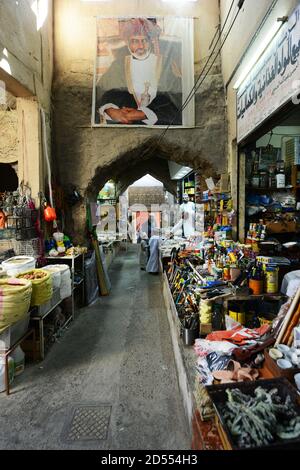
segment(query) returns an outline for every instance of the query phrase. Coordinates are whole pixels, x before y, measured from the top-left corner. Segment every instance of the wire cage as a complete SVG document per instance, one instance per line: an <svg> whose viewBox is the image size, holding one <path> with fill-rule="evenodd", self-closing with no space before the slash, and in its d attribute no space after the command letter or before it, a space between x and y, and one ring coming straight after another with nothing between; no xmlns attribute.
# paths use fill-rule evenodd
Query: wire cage
<svg viewBox="0 0 300 470"><path fill-rule="evenodd" d="M17 256L23 255L24 256L31 256L37 258L41 257L43 254L43 246L42 241L38 238L32 238L34 239L26 240L18 240L16 239L12 241L13 247L14 250Z"/></svg>

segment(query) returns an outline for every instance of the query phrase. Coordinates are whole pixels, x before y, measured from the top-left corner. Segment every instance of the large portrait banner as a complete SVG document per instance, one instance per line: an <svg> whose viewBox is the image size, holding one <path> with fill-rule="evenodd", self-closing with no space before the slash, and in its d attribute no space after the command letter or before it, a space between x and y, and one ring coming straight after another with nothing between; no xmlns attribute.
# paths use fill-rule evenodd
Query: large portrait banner
<svg viewBox="0 0 300 470"><path fill-rule="evenodd" d="M159 17L147 18L138 17L134 18L97 18L97 48L94 79L92 121L92 125L96 127L119 126L133 126L162 127L168 126L181 127L195 127L195 112L194 97L187 105L183 106L194 85L194 30L193 19L189 18L167 17L163 18Z"/></svg>

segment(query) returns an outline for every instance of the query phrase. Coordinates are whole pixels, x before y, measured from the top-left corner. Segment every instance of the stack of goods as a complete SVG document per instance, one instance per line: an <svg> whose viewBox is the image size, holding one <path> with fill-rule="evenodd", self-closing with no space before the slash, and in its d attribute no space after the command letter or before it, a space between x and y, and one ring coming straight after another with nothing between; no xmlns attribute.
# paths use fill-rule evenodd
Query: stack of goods
<svg viewBox="0 0 300 470"><path fill-rule="evenodd" d="M50 301L53 295L52 280L50 274L46 271L39 269L36 269L29 271L18 274L17 279L25 279L31 281L32 285L32 289L31 306L39 306L44 304Z"/></svg>
<svg viewBox="0 0 300 470"><path fill-rule="evenodd" d="M38 212L36 209L33 201L28 194L22 194L18 191L13 193L6 193L1 202L1 210L5 217L5 225L2 232L2 238L9 238L22 241L34 239L37 237L38 217ZM0 230L1 232L1 225Z"/></svg>
<svg viewBox="0 0 300 470"><path fill-rule="evenodd" d="M49 265L44 268L45 270L49 272L56 277L59 276L57 279L57 285L59 285L60 293L60 299L63 300L70 297L72 294L72 285L70 268L68 265L62 264L56 264L54 265Z"/></svg>
<svg viewBox="0 0 300 470"><path fill-rule="evenodd" d="M36 261L33 257L25 256L17 256L10 258L2 262L2 266L3 268L6 272L8 276L12 276L13 277L18 275L18 274L34 268L35 268Z"/></svg>
<svg viewBox="0 0 300 470"><path fill-rule="evenodd" d="M46 251L50 257L54 257L75 256L87 253L87 248L78 246L74 247L71 242L70 238L63 233L58 231L53 233L52 238L45 241L45 247Z"/></svg>
<svg viewBox="0 0 300 470"><path fill-rule="evenodd" d="M48 251L49 256L54 257L62 256L66 255L66 253L72 246L70 239L63 233L58 231L53 233L53 235L51 239L45 241L45 248L47 253Z"/></svg>
<svg viewBox="0 0 300 470"><path fill-rule="evenodd" d="M13 279L5 278L0 280L0 334L7 328L25 317L29 310L32 293L32 284L29 280L23 279Z"/></svg>

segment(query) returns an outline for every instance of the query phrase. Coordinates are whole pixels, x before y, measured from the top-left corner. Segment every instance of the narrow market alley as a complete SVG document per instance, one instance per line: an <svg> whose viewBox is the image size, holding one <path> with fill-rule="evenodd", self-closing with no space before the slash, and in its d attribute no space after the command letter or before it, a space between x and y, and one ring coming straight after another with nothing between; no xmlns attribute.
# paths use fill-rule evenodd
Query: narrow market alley
<svg viewBox="0 0 300 470"><path fill-rule="evenodd" d="M96 303L77 312L76 322L72 323L59 342L53 345L43 362L27 366L21 378L17 377L13 383L10 396L0 395L0 449L190 449L191 444L178 387L175 365L167 318L164 306L160 276L152 276L139 269L136 247L130 246L127 252L121 252L110 268L112 287L111 296L101 298ZM102 423L102 435L93 433L93 425L100 419ZM90 438L86 440L87 432Z"/></svg>

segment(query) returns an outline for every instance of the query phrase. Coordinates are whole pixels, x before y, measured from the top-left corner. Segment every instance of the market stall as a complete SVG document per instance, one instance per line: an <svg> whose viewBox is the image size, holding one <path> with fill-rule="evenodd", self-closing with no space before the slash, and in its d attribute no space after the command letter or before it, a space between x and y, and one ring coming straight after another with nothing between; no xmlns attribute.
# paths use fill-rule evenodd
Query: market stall
<svg viewBox="0 0 300 470"><path fill-rule="evenodd" d="M274 252L265 244L248 242L244 244L232 241L227 218L221 220L218 207L215 214L202 237L195 237L178 242L168 241L161 251L169 255L164 274L164 292L174 348L177 352L177 366L187 383L181 387L186 398L185 406L193 427L194 448L204 447L208 449L227 449L269 447L294 447L299 445L300 433L299 424L300 420L297 391L299 387L300 359L300 313L299 309L300 287L295 249L292 256L288 248ZM247 417L242 416L239 407L248 403L254 413ZM221 200L218 194L210 196L216 201ZM256 423L255 417L261 408L261 415Z"/></svg>

